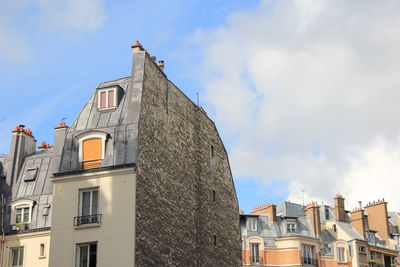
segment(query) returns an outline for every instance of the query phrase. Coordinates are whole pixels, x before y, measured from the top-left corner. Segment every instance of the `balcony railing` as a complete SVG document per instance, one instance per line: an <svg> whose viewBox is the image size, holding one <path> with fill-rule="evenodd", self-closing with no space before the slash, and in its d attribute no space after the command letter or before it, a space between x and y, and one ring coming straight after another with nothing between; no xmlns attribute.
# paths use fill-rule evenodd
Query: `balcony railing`
<svg viewBox="0 0 400 267"><path fill-rule="evenodd" d="M93 214L95 215L90 215L80 216L74 217L74 226L78 226L90 224L100 224L101 222L101 214Z"/></svg>
<svg viewBox="0 0 400 267"><path fill-rule="evenodd" d="M314 265L317 266L318 264L318 260L316 258L306 257L302 257L302 261L303 265L306 264L310 265Z"/></svg>

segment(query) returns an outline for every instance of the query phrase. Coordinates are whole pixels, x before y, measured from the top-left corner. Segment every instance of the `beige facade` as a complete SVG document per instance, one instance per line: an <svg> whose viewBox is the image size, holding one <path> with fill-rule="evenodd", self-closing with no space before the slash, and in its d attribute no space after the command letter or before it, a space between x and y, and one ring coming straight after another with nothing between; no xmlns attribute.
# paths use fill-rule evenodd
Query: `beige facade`
<svg viewBox="0 0 400 267"><path fill-rule="evenodd" d="M50 267L68 267L75 266L78 244L93 243L97 244L97 267L120 266L134 266L135 214L135 192L136 174L134 168L126 168L124 169L98 172L94 174L89 173L53 179L54 187L53 212L51 238ZM87 224L80 226L74 226L74 217L78 216L79 198L79 191L92 188L98 188L99 196L99 212L101 215L101 222L97 224Z"/></svg>
<svg viewBox="0 0 400 267"><path fill-rule="evenodd" d="M50 231L42 231L38 232L19 234L7 236L5 238L5 247L3 252L4 258L1 266L7 267L12 265L12 250L23 248L24 254L23 252L22 257L23 267L45 267L49 266L49 260L50 238Z"/></svg>

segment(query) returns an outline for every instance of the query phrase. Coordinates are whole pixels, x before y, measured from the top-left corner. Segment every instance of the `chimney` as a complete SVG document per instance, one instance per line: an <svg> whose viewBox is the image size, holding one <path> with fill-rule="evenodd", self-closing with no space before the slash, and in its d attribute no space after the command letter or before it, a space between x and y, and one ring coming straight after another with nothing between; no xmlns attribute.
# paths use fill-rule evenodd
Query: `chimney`
<svg viewBox="0 0 400 267"><path fill-rule="evenodd" d="M53 152L50 167L51 174L57 173L59 171L59 167L61 159L65 141L65 138L67 134L69 128L70 127L66 126L65 122L61 122L56 128L55 126L54 141Z"/></svg>
<svg viewBox="0 0 400 267"><path fill-rule="evenodd" d="M389 239L389 224L387 208L387 202L383 199L368 204L365 208L366 213L367 211L368 217L368 227L372 230L376 230L379 236L387 243Z"/></svg>
<svg viewBox="0 0 400 267"><path fill-rule="evenodd" d="M165 64L163 60L160 60L158 63L159 68L163 71L164 71Z"/></svg>
<svg viewBox="0 0 400 267"><path fill-rule="evenodd" d="M9 158L9 170L7 173L6 182L10 189L15 182L19 174L26 156L35 152L36 145L36 141L34 138L30 129L24 129L25 125L18 125L12 132L12 138L10 151Z"/></svg>
<svg viewBox="0 0 400 267"><path fill-rule="evenodd" d="M141 51L145 51L145 50L142 45L139 41L135 41L135 43L131 46L133 50L134 53L137 53Z"/></svg>
<svg viewBox="0 0 400 267"><path fill-rule="evenodd" d="M344 201L345 200L342 196L342 195L338 193L335 197L334 199L335 207L335 212L336 220L339 221L345 222L346 221L346 217Z"/></svg>
<svg viewBox="0 0 400 267"><path fill-rule="evenodd" d="M305 215L310 218L312 228L316 236L319 237L321 234L321 228L320 213L320 209L317 203L318 202L312 202L308 204L305 210Z"/></svg>
<svg viewBox="0 0 400 267"><path fill-rule="evenodd" d="M277 221L276 214L276 205L271 204L267 203L256 207L254 207L253 212L252 210L251 214L260 215L269 215L269 221L271 222L275 222Z"/></svg>
<svg viewBox="0 0 400 267"><path fill-rule="evenodd" d="M366 217L361 205L361 200L360 203L360 207L353 209L353 211L351 213L351 226L364 238L366 238L366 234L365 231L367 226L366 223Z"/></svg>

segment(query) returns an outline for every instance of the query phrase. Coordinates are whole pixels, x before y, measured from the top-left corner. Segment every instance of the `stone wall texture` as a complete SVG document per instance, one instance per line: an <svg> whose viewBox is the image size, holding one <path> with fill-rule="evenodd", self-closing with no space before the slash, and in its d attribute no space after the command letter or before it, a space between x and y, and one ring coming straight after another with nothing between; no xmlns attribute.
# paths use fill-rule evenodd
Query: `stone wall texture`
<svg viewBox="0 0 400 267"><path fill-rule="evenodd" d="M136 266L239 266L241 262L241 251L238 204L227 154L214 123L209 119L202 109L198 107L173 84L166 77L151 58L143 52L133 58L144 62L142 97L139 116L138 139L136 218Z"/></svg>

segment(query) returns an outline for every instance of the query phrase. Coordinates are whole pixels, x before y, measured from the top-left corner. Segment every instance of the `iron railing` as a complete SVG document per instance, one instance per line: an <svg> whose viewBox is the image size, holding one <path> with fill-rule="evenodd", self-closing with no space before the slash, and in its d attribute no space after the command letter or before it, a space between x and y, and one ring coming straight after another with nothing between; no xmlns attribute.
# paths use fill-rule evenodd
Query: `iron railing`
<svg viewBox="0 0 400 267"><path fill-rule="evenodd" d="M101 214L93 214L95 215L90 215L80 216L74 217L74 226L77 226L89 224L100 224L101 222Z"/></svg>

